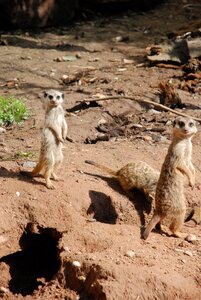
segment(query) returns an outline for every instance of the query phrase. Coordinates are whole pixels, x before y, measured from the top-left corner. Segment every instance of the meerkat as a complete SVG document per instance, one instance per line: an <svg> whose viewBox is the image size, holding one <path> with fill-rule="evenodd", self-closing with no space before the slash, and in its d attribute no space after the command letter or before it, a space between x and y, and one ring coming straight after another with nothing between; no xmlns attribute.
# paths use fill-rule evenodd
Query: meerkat
<svg viewBox="0 0 201 300"><path fill-rule="evenodd" d="M154 197L155 192L157 183L159 178L160 172L156 170L146 163L141 161L137 162L129 163L120 169L116 171L113 170L105 166L99 164L93 161L87 160L85 162L98 168L110 175L117 178L123 190L127 193L131 190L135 188L143 192L149 201L152 201Z"/></svg>
<svg viewBox="0 0 201 300"><path fill-rule="evenodd" d="M142 235L143 239L147 239L148 235L157 224L161 225L161 223L165 218L170 222L169 229L175 237L181 237L185 234L181 234L180 231L183 225L186 213L186 204L184 190L185 179L187 178L189 184L193 189L195 182L195 169L192 163L192 137L197 131L196 125L194 120L186 117L177 117L173 122L172 141L169 147L166 157L162 166L160 175L156 189L155 198L155 208L153 216Z"/></svg>
<svg viewBox="0 0 201 300"><path fill-rule="evenodd" d="M62 147L65 140L67 136L67 129L68 129L64 114L64 111L62 105L64 98L64 94L56 90L49 90L44 93L44 97L45 119L44 126L42 132L42 136L40 153L39 160L35 168L31 172L21 171L20 173L23 175L27 175L31 177L34 177L42 173L46 181L47 188L52 189L56 188L55 187L50 180L51 176L54 180L59 180L55 172L61 164L63 159Z"/></svg>

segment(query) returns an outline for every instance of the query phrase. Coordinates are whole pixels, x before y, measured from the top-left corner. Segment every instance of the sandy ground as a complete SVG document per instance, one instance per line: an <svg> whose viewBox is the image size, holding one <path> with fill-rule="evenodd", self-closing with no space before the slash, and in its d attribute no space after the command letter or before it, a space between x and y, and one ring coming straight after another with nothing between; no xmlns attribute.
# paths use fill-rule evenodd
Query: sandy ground
<svg viewBox="0 0 201 300"><path fill-rule="evenodd" d="M181 69L163 68L148 65L146 61L146 47L162 41L169 32L187 28L189 23L199 17L196 1L169 1L153 10L145 13L127 12L113 16L97 17L89 21L80 21L64 28L22 32L6 33L1 37L9 44L0 47L1 86L0 90L1 96L13 95L25 99L30 112L30 117L23 125L6 128L6 132L0 134L0 153L1 157L0 182L0 298L7 299L116 299L121 300L162 299L179 299L200 300L201 274L200 226L192 220L184 224L183 231L196 236L196 241L189 242L153 231L145 242L141 237L141 231L152 215L152 208L142 194L138 191L134 191L133 197L129 198L122 190L117 180L84 162L87 158L117 170L127 163L143 160L159 171L170 143L171 122L176 115L169 112L157 112L141 103L125 99L106 101L93 105L80 105L80 101L94 97L117 95L127 95L159 102L159 81L180 77L182 73ZM32 180L19 176L18 172L26 161L37 161L40 147L40 133L43 125L44 115L40 97L44 90L49 88L58 89L65 93L64 107L69 128L68 136L73 142L66 141L64 148L64 161L59 173L61 180L55 183L56 190L47 190L43 177ZM189 208L200 203L201 158L200 127L198 123L198 132L193 140L193 159L196 169L196 184L194 189L185 188ZM194 105L200 105L200 94L177 90L183 102ZM96 141L100 134L96 127L105 122L109 123L109 133L105 141ZM63 75L73 75L80 71L82 75L77 83L63 84L61 79ZM182 111L188 114L199 117L200 111L191 107ZM124 42L119 42L114 39L119 36L128 37ZM187 9L185 3L194 5ZM62 57L68 57L67 61Z"/></svg>

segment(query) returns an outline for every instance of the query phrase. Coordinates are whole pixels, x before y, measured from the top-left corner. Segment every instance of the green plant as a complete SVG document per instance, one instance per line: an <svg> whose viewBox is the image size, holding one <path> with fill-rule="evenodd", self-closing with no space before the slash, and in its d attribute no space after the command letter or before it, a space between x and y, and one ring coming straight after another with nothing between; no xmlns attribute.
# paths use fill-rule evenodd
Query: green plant
<svg viewBox="0 0 201 300"><path fill-rule="evenodd" d="M14 123L18 123L18 124L22 122L26 119L27 119L29 115L25 104L22 99L17 99L13 97L6 98L2 96L0 96L0 126L4 125L8 126Z"/></svg>

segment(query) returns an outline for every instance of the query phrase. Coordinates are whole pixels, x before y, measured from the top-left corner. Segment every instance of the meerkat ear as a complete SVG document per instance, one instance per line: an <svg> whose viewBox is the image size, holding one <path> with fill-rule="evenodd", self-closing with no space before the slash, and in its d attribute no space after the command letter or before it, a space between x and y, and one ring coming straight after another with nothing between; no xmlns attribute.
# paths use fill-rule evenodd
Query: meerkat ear
<svg viewBox="0 0 201 300"><path fill-rule="evenodd" d="M174 128L176 124L176 120L174 120L173 122L173 126Z"/></svg>
<svg viewBox="0 0 201 300"><path fill-rule="evenodd" d="M64 93L61 94L63 95L61 95L64 100Z"/></svg>

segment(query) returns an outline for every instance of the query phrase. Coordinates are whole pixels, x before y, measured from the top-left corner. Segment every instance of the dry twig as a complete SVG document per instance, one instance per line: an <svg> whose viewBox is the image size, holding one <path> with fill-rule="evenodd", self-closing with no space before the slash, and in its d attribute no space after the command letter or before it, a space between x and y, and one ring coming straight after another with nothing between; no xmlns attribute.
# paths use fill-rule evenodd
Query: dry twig
<svg viewBox="0 0 201 300"><path fill-rule="evenodd" d="M129 96L107 96L109 97L99 98L89 99L85 99L81 101L75 101L78 102L95 102L107 100L118 100L122 98L138 102L142 102L144 103L154 105L152 106L157 107L165 110L168 111L172 112L174 114L182 116L191 118L201 123L201 119L196 117L191 116L181 112L176 111L166 106L155 102L151 100L146 99L136 98Z"/></svg>

